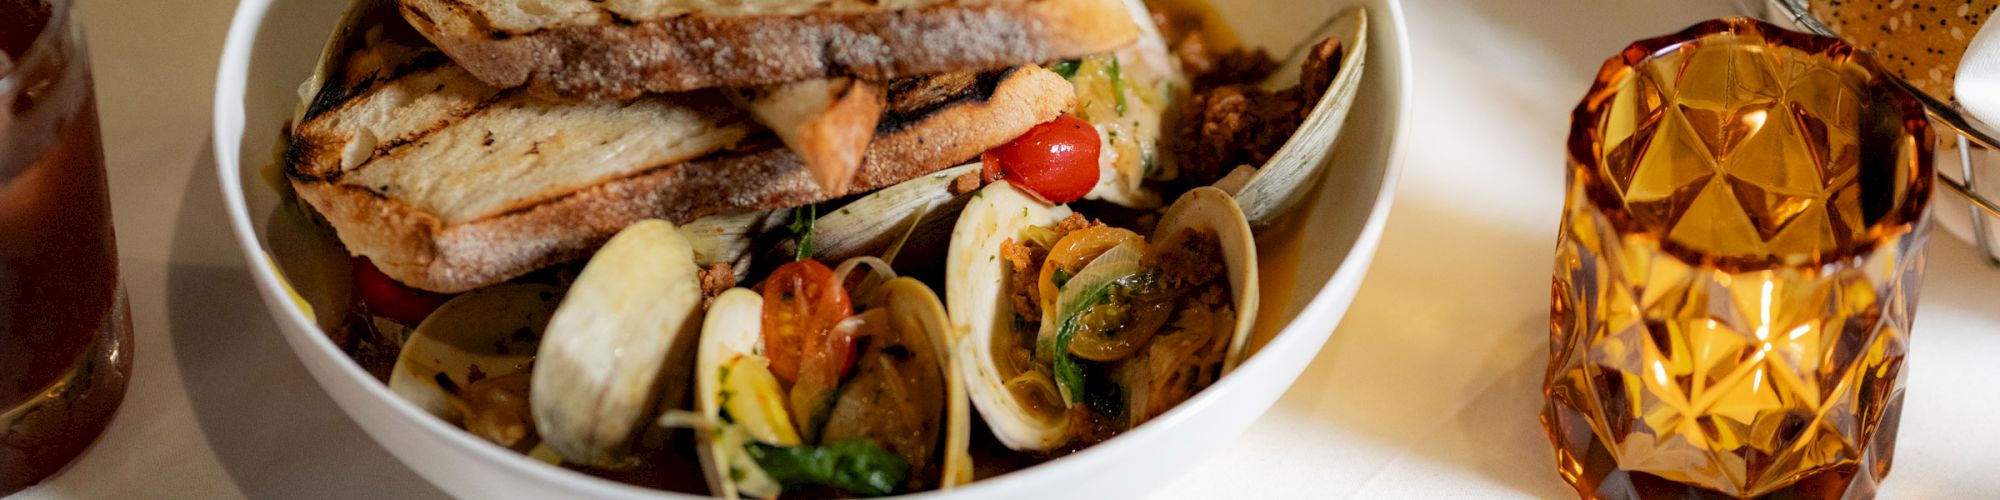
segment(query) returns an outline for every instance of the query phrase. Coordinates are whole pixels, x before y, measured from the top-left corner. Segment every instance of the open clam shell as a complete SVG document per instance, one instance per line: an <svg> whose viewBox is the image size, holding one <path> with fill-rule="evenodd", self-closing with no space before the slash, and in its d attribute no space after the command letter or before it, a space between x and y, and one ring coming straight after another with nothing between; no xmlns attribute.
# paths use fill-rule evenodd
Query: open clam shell
<svg viewBox="0 0 2000 500"><path fill-rule="evenodd" d="M387 383L391 391L432 414L449 421L458 422L462 417L449 400L458 390L486 378L511 375L527 371L533 363L540 338L562 294L560 289L549 285L504 284L472 291L454 298L442 306L421 324L404 344Z"/></svg>
<svg viewBox="0 0 2000 500"><path fill-rule="evenodd" d="M1359 91L1365 69L1368 50L1368 18L1366 9L1354 8L1336 17L1279 65L1279 69L1260 85L1266 89L1283 88L1297 83L1307 48L1328 36L1336 36L1343 45L1344 54L1335 80L1288 142L1234 194L1242 211L1252 227L1259 228L1269 226L1306 198L1307 193L1317 185L1318 178L1326 167L1347 116Z"/></svg>
<svg viewBox="0 0 2000 500"><path fill-rule="evenodd" d="M1021 238L1030 226L1051 226L1069 214L1068 207L1047 205L1003 180L981 190L966 206L958 219L947 253L946 288L947 305L954 332L959 338L958 368L964 378L972 401L997 438L1005 445L1015 450L1049 450L1061 445L1070 437L1067 418L1045 418L1010 392L1004 384L1013 376L1008 361L995 350L995 337L1011 332L1015 312L1012 300L1013 268L999 255L1004 241Z"/></svg>
<svg viewBox="0 0 2000 500"><path fill-rule="evenodd" d="M632 225L614 236L586 265L553 315L538 349L530 396L537 431L566 461L603 468L626 468L636 463L630 452L631 445L659 405L677 406L685 399L688 369L692 366L702 297L691 247L671 223L651 219Z"/></svg>
<svg viewBox="0 0 2000 500"><path fill-rule="evenodd" d="M953 202L960 197L951 193L950 186L957 177L980 170L980 164L975 163L950 168L899 183L867 195L841 208L821 213L814 226L816 254L823 261L836 262L867 255L879 256L907 234L914 241L927 241L926 235L941 234L956 220L952 211L960 207ZM915 230L910 229L912 224L919 224Z"/></svg>
<svg viewBox="0 0 2000 500"><path fill-rule="evenodd" d="M1052 225L1068 214L1067 207L1049 207L1002 182L984 189L963 211L949 254L946 286L954 328L960 335L957 357L973 401L998 440L1015 451L1048 451L1064 446L1073 437L1068 414L1028 401L1008 386L1019 374L1005 348L1013 342L1013 269L1000 255L1002 244L1009 238L1022 238L1029 225ZM1196 235L1214 238L1220 250L1236 316L1227 327L1228 342L1217 373L1226 373L1241 361L1259 303L1257 265L1254 236L1234 198L1219 189L1202 186L1182 196L1166 211L1147 245L1154 249L1179 247Z"/></svg>
<svg viewBox="0 0 2000 500"><path fill-rule="evenodd" d="M823 261L836 262L863 256L889 257L884 252L906 237L905 247L942 246L966 197L951 193L950 185L961 175L978 171L980 165L975 163L950 168L908 180L868 194L840 208L821 211L814 225L815 256ZM740 279L747 277L752 259L767 255L788 256L794 254L796 242L790 240L760 245L760 239L773 232L781 233L791 221L792 210L746 212L705 217L682 226L682 232L694 246L698 264L733 263ZM920 267L927 263L920 254L894 259L896 264ZM767 247L764 254L759 254L759 246Z"/></svg>
<svg viewBox="0 0 2000 500"><path fill-rule="evenodd" d="M695 377L695 410L705 422L722 426L724 367L735 367L741 358L761 355L761 296L749 289L737 288L718 295L709 308L698 347ZM768 477L750 475L754 464L739 451L744 442L741 436L718 429L698 433L697 451L711 494L721 498L739 498L742 489L757 490L757 485L738 486L739 482L769 482ZM797 444L796 431L790 428L789 417L760 409L776 406L782 412L786 395L779 392L762 364L754 370L765 370L755 379L738 380L737 384L753 388L729 398L748 398L734 403L756 406L761 411L732 411L732 418L747 430L743 433L776 444Z"/></svg>
<svg viewBox="0 0 2000 500"><path fill-rule="evenodd" d="M802 444L781 386L766 368L761 327L763 299L757 293L739 287L716 297L704 323L697 361L695 408L703 420L719 427L699 434L697 449L712 493L725 498L774 496L779 491L743 450L750 441L788 447ZM885 282L861 309L881 311L879 327L871 328L870 347L857 354L855 370L832 411L836 414L853 406L848 394L877 393L881 391L854 391L851 384L866 384L862 363L889 363L884 346L900 346L919 359L894 362L906 367L934 367L935 372L908 375L937 377L939 421L934 429L909 431L934 433L938 443L934 449L935 464L913 464L913 470L937 472L937 478L924 480L946 490L973 480L969 454L970 408L962 379L953 367L950 349L952 334L942 306L926 285L909 278L896 278Z"/></svg>
<svg viewBox="0 0 2000 500"><path fill-rule="evenodd" d="M1155 248L1170 248L1197 233L1214 235L1221 248L1236 312L1235 323L1224 359L1223 373L1235 368L1241 361L1257 316L1260 300L1257 256L1254 237L1245 214L1235 199L1217 188L1203 187L1189 191L1173 204L1162 217L1149 243Z"/></svg>

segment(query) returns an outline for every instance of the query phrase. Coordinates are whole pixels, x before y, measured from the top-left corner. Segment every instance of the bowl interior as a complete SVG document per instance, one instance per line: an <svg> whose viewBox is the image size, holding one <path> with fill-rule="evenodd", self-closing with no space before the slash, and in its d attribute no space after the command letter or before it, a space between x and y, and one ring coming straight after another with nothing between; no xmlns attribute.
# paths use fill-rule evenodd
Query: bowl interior
<svg viewBox="0 0 2000 500"><path fill-rule="evenodd" d="M1268 2L1211 1L1246 44L1265 47L1280 55L1339 11L1358 5L1369 9L1371 29L1366 74L1355 106L1320 184L1297 216L1259 235L1263 309L1251 345L1256 354L1212 387L1158 419L1085 452L954 491L958 497L1011 497L1045 491L1067 496L1135 491L1163 485L1153 477L1187 468L1240 433L1277 399L1329 336L1361 281L1387 213L1407 105L1407 53L1401 7L1396 0L1276 0ZM336 402L390 452L444 489L460 496L524 497L543 491L595 497L642 497L662 494L541 464L470 436L394 396L342 353L324 333L339 324L351 291L347 255L328 231L313 225L294 205L276 165L281 131L296 112L299 85L312 71L325 39L347 4L337 0L243 0L234 21L218 75L215 132L218 172L232 221L260 290L290 345Z"/></svg>

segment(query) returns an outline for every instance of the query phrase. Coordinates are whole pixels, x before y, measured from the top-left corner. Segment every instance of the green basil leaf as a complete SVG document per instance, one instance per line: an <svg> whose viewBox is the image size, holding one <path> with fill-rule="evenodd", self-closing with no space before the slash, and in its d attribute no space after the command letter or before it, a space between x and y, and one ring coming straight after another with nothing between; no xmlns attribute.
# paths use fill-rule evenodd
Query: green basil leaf
<svg viewBox="0 0 2000 500"><path fill-rule="evenodd" d="M1099 283L1094 288L1086 290L1079 301L1081 306L1068 311L1059 320L1055 342L1055 357L1053 365L1053 374L1067 404L1072 406L1082 402L1085 391L1085 377L1083 367L1068 349L1075 335L1082 327L1083 319L1093 306L1110 302L1113 292L1145 277L1141 275L1131 275L1118 279Z"/></svg>
<svg viewBox="0 0 2000 500"><path fill-rule="evenodd" d="M911 466L901 457L888 452L869 440L848 440L817 446L776 446L760 443L752 443L745 447L746 452L770 477L789 489L800 487L827 486L864 496L882 496L894 493L905 482Z"/></svg>

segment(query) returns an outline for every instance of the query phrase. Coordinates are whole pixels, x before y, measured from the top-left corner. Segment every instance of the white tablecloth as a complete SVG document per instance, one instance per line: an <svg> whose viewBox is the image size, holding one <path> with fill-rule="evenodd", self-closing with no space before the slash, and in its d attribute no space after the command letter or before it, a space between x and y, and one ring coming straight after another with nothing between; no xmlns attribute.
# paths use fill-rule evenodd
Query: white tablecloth
<svg viewBox="0 0 2000 500"><path fill-rule="evenodd" d="M1547 346L1547 288L1562 185L1562 150L1570 110L1603 60L1633 39L1671 32L1699 20L1734 13L1730 0L1651 2L1632 0L1413 0L1408 3L1416 68L1414 115L1406 173L1379 257L1348 317L1306 374L1240 443L1162 491L1169 499L1301 495L1308 498L1563 497L1571 494L1554 473L1552 452L1536 421ZM442 495L376 446L329 401L291 356L258 302L225 225L207 136L215 61L235 2L228 0L81 0L94 54L122 257L138 335L135 381L121 413L104 438L66 473L23 496L34 499L159 498L434 498ZM1910 358L1910 381L1894 472L1882 490L1890 498L2000 498L2000 272L1983 266L1966 244L1940 234L1934 241Z"/></svg>

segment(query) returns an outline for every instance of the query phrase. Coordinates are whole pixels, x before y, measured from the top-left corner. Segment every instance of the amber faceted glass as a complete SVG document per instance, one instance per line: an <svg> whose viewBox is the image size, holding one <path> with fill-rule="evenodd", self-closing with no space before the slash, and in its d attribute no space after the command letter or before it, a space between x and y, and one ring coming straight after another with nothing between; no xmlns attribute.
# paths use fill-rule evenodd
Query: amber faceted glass
<svg viewBox="0 0 2000 500"><path fill-rule="evenodd" d="M1606 63L1574 115L1568 147L1568 194L1555 259L1544 426L1556 448L1560 474L1586 498L1778 497L1799 498L1867 498L1889 470L1904 384L1904 360L1928 235L1932 139L1921 108L1866 56L1832 39L1794 33L1745 18L1704 22L1676 35L1637 42Z"/></svg>

